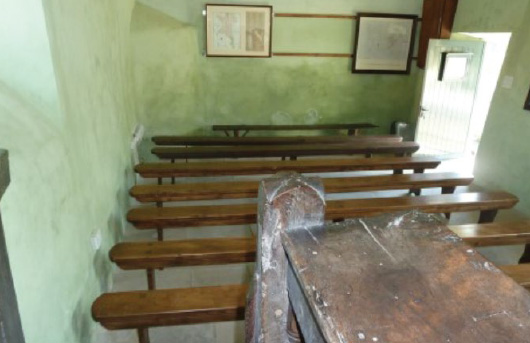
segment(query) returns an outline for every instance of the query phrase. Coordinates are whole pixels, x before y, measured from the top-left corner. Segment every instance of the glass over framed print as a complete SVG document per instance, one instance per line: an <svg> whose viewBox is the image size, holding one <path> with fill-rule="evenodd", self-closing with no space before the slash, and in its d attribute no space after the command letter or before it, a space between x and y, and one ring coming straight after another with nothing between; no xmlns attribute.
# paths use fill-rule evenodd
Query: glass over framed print
<svg viewBox="0 0 530 343"><path fill-rule="evenodd" d="M353 73L374 73L397 74L409 74L411 65L415 34L416 30L417 16L413 15L383 14L375 13L358 13L355 48L353 63Z"/></svg>
<svg viewBox="0 0 530 343"><path fill-rule="evenodd" d="M209 4L206 7L206 55L209 57L271 57L272 6L217 5Z"/></svg>

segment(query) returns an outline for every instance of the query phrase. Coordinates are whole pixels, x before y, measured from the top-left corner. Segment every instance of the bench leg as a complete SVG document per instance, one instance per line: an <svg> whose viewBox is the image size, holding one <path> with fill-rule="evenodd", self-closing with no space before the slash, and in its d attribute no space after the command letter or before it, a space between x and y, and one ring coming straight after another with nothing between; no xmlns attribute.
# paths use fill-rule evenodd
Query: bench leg
<svg viewBox="0 0 530 343"><path fill-rule="evenodd" d="M157 181L158 181L158 185L162 185L162 178L158 178Z"/></svg>
<svg viewBox="0 0 530 343"><path fill-rule="evenodd" d="M147 269L147 276L148 286L148 290L155 290L156 288L156 282L155 271L152 269Z"/></svg>
<svg viewBox="0 0 530 343"><path fill-rule="evenodd" d="M284 161L286 160L286 157L284 156L282 156L281 160Z"/></svg>
<svg viewBox="0 0 530 343"><path fill-rule="evenodd" d="M163 241L164 239L164 233L163 228L157 228L157 240L159 241Z"/></svg>
<svg viewBox="0 0 530 343"><path fill-rule="evenodd" d="M398 175L404 174L403 173L403 169L395 169L393 173L393 174Z"/></svg>
<svg viewBox="0 0 530 343"><path fill-rule="evenodd" d="M409 192L416 195L416 196L420 196L421 194L421 189L410 189Z"/></svg>
<svg viewBox="0 0 530 343"><path fill-rule="evenodd" d="M369 153L367 153L366 155L365 153L365 158L372 158L373 154Z"/></svg>
<svg viewBox="0 0 530 343"><path fill-rule="evenodd" d="M525 249L519 261L519 264L528 263L530 263L530 244L526 244L525 247Z"/></svg>
<svg viewBox="0 0 530 343"><path fill-rule="evenodd" d="M456 188L455 186L445 186L447 187L442 187L442 194L453 194L455 192Z"/></svg>
<svg viewBox="0 0 530 343"><path fill-rule="evenodd" d="M137 330L139 341L139 343L150 343L149 333L148 328L138 328Z"/></svg>
<svg viewBox="0 0 530 343"><path fill-rule="evenodd" d="M493 222L497 214L497 210L486 210L480 212L480 216L478 221L479 225L481 223L489 223Z"/></svg>
<svg viewBox="0 0 530 343"><path fill-rule="evenodd" d="M297 156L291 156L290 159L292 161L296 161L297 160Z"/></svg>
<svg viewBox="0 0 530 343"><path fill-rule="evenodd" d="M425 170L424 168L418 168L413 170L415 174L423 174Z"/></svg>

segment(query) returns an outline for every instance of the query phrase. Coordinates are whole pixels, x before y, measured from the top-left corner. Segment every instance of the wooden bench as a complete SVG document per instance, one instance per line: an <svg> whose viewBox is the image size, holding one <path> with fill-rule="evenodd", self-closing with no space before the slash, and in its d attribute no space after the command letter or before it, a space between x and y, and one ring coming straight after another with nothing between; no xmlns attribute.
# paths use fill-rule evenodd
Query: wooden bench
<svg viewBox="0 0 530 343"><path fill-rule="evenodd" d="M309 136L275 137L219 137L197 136L155 136L151 138L156 145L165 146L225 146L264 145L268 146L273 145L290 145L313 144L336 144L362 142L395 143L402 142L403 138L397 135L368 135L366 136Z"/></svg>
<svg viewBox="0 0 530 343"><path fill-rule="evenodd" d="M159 242L126 242L115 245L109 252L110 259L122 269L127 270L140 270L145 269L147 273L148 289L156 289L154 270L172 267L227 264L255 262L256 242L256 237L235 237L230 238L197 239ZM454 225L448 227L468 244L474 246L488 246L530 244L530 220L526 221L492 223L482 224Z"/></svg>
<svg viewBox="0 0 530 343"><path fill-rule="evenodd" d="M524 287L530 291L530 263L527 264L511 265L498 266L498 268L506 274L513 279L520 285Z"/></svg>
<svg viewBox="0 0 530 343"><path fill-rule="evenodd" d="M119 267L126 270L147 269L148 289L155 289L156 285L155 281L154 270L170 267L226 264L252 262L255 260L255 239L243 237L232 237L230 238L199 239L159 242L142 242L120 243L116 245L110 250L109 254L111 261L115 262Z"/></svg>
<svg viewBox="0 0 530 343"><path fill-rule="evenodd" d="M517 197L505 192L487 192L483 193L469 193L411 197L377 198L327 201L326 218L330 220L341 220L345 218L374 215L382 213L402 211L415 209L431 213L442 213L480 211L479 223L493 222L498 209L507 209L513 207L518 201ZM140 229L157 229L159 240L163 240L163 228L174 228L225 225L251 224L256 222L256 204L238 204L236 205L197 206L138 208L128 211L127 220Z"/></svg>
<svg viewBox="0 0 530 343"><path fill-rule="evenodd" d="M347 130L348 135L358 135L360 129L365 129L376 128L379 126L369 123L352 123L348 124L324 124L302 125L212 125L212 131L224 131L227 136L230 136L229 131L233 132L234 137L239 137L240 131L244 131L243 136L244 136L250 131L294 131L317 130Z"/></svg>
<svg viewBox="0 0 530 343"><path fill-rule="evenodd" d="M201 159L238 158L291 157L291 159L295 159L300 156L323 156L346 155L363 155L370 156L374 154L389 154L397 156L406 156L411 155L419 149L419 145L414 142L403 142L399 143L360 143L317 145L291 145L257 146L217 147L156 147L151 150L153 154L162 159Z"/></svg>
<svg viewBox="0 0 530 343"><path fill-rule="evenodd" d="M370 159L362 158L301 160L297 161L247 161L213 162L175 163L146 163L135 166L135 171L144 178L157 178L192 177L236 175L253 175L274 174L279 172L294 171L300 173L312 173L339 172L392 170L399 174L404 170L413 170L419 174L426 169L434 169L442 162L438 159L426 157L375 157Z"/></svg>
<svg viewBox="0 0 530 343"><path fill-rule="evenodd" d="M103 294L95 300L92 306L92 315L94 319L106 328L111 330L128 329L137 329L140 343L149 343L148 327L194 324L213 322L243 320L244 316L246 297L248 285L229 285L223 286L177 289L170 289L151 291L140 291Z"/></svg>
<svg viewBox="0 0 530 343"><path fill-rule="evenodd" d="M469 185L473 180L473 176L455 173L432 173L428 174L413 174L336 178L322 179L327 194L402 189L413 189L418 196L422 188L442 187L442 193L446 194L454 192L455 187ZM141 202L158 202L200 200L255 198L258 192L259 181L240 181L234 182L191 183L172 185L144 185L132 187L129 194Z"/></svg>

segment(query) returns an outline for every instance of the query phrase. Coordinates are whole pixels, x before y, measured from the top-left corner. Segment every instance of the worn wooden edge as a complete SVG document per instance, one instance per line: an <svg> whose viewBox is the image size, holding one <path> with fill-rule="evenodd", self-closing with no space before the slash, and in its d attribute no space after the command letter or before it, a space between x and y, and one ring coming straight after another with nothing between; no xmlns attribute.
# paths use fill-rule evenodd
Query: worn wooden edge
<svg viewBox="0 0 530 343"><path fill-rule="evenodd" d="M0 149L0 201L10 183L10 177L9 166L8 151L6 150Z"/></svg>

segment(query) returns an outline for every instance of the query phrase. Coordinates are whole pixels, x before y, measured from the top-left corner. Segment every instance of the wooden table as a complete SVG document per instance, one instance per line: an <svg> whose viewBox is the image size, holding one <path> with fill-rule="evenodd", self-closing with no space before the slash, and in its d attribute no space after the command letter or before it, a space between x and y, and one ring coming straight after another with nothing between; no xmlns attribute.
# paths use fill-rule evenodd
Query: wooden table
<svg viewBox="0 0 530 343"><path fill-rule="evenodd" d="M224 131L227 136L230 136L230 131L232 131L234 137L239 137L240 131L244 131L243 138L250 131L296 131L319 130L347 130L348 135L358 135L360 129L365 129L376 128L379 126L369 123L352 123L348 124L324 124L302 125L212 125L212 131Z"/></svg>
<svg viewBox="0 0 530 343"><path fill-rule="evenodd" d="M287 342L289 337L300 335L308 342L342 343L347 342L415 343L424 342L434 343L461 342L472 343L527 342L530 335L530 294L447 228L444 220L439 216L410 212L363 218L337 224L324 224L324 204L322 186L314 177L265 180L261 187L259 233L256 275L247 317L249 342Z"/></svg>

